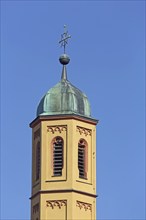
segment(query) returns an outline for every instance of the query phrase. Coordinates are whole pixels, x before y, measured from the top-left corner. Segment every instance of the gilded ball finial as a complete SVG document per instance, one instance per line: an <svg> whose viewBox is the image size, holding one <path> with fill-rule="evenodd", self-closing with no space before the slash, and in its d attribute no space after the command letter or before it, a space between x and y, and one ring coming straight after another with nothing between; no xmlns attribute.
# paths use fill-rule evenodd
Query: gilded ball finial
<svg viewBox="0 0 146 220"><path fill-rule="evenodd" d="M62 54L59 58L60 63L63 65L67 65L70 61L70 59L68 55L66 54Z"/></svg>

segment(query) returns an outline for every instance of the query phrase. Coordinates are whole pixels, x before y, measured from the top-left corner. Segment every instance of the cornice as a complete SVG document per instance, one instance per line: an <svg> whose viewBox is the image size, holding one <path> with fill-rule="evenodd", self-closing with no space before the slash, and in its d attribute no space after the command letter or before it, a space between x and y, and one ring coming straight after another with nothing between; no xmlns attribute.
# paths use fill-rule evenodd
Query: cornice
<svg viewBox="0 0 146 220"><path fill-rule="evenodd" d="M93 118L89 118L82 116L73 114L67 115L68 114L64 115L51 115L43 116L39 116L32 121L29 126L32 128L42 121L60 120L68 120L73 119L88 123L95 125L100 121L98 120Z"/></svg>
<svg viewBox="0 0 146 220"><path fill-rule="evenodd" d="M49 194L56 193L73 193L71 192L77 193L88 196L96 198L97 196L98 198L98 195L89 193L88 192L84 192L79 190L71 189L63 189L59 190L41 190L31 196L30 199L32 199L37 196L41 194L45 194L49 193L47 194L51 193Z"/></svg>

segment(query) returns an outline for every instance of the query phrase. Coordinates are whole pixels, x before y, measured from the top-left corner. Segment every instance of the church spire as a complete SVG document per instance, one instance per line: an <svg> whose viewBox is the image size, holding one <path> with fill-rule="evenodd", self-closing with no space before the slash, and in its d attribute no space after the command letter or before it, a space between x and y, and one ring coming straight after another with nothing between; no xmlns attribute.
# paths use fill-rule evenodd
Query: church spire
<svg viewBox="0 0 146 220"><path fill-rule="evenodd" d="M67 39L69 38L66 30L60 42L64 48L64 53L60 56L59 60L63 67L62 74L62 79L54 87L50 88L46 94L41 99L37 109L37 117L30 125L32 129L32 174L31 207L31 220L76 220L74 219L87 220L96 219L96 136L96 125L98 121L91 117L90 106L87 96L74 86L67 80L66 66L70 60L69 56L65 53Z"/></svg>
<svg viewBox="0 0 146 220"><path fill-rule="evenodd" d="M61 40L59 42L64 49L64 54L61 55L59 59L60 62L63 66L61 79L62 81L67 80L67 74L66 65L69 63L70 59L68 55L66 53L66 46L68 42L68 39L71 38L71 35L68 35L68 32L66 28L66 25L64 25L64 32L65 33L61 34Z"/></svg>

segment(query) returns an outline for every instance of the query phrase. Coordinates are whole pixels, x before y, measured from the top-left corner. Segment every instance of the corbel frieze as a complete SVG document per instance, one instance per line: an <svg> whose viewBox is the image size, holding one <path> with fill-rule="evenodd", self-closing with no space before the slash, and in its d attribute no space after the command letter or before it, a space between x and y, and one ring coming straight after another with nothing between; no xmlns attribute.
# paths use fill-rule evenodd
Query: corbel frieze
<svg viewBox="0 0 146 220"><path fill-rule="evenodd" d="M65 125L58 125L56 126L47 126L47 131L52 133L53 134L56 132L62 133L63 131L67 131L67 126Z"/></svg>
<svg viewBox="0 0 146 220"><path fill-rule="evenodd" d="M37 204L33 206L33 214L34 214L39 211L39 203L37 203Z"/></svg>
<svg viewBox="0 0 146 220"><path fill-rule="evenodd" d="M77 126L77 132L79 132L81 136L83 133L85 136L89 136L87 135L91 136L92 135L92 131L93 130L89 129L83 127Z"/></svg>
<svg viewBox="0 0 146 220"><path fill-rule="evenodd" d="M38 137L40 137L40 128L38 129L34 132L34 140Z"/></svg>
<svg viewBox="0 0 146 220"><path fill-rule="evenodd" d="M80 208L81 210L82 208L86 210L85 211L89 210L92 211L92 204L87 203L83 202L77 200L76 202L76 206Z"/></svg>
<svg viewBox="0 0 146 220"><path fill-rule="evenodd" d="M60 210L62 206L67 206L67 200L49 200L47 201L46 202L47 207L51 207L53 209L56 207L58 207Z"/></svg>

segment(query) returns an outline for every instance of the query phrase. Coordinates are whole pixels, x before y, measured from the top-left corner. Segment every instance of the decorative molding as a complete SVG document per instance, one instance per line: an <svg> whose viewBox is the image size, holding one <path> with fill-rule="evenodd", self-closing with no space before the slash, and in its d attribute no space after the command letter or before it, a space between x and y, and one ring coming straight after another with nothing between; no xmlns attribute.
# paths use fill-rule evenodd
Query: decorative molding
<svg viewBox="0 0 146 220"><path fill-rule="evenodd" d="M65 190L62 189L60 190L41 190L37 192L30 197L30 199L32 199L39 195L49 193L53 194L51 193L64 193L62 194L67 193L71 193L72 192L77 193L83 195L89 196L93 198L99 197L97 196L99 195L88 193L86 192L73 189L63 189ZM65 181L63 180L56 180L58 181L54 181L52 182ZM80 181L75 180L78 182Z"/></svg>
<svg viewBox="0 0 146 220"><path fill-rule="evenodd" d="M38 137L40 137L40 128L38 129L34 132L34 140Z"/></svg>
<svg viewBox="0 0 146 220"><path fill-rule="evenodd" d="M67 131L67 126L65 125L58 125L56 126L47 126L47 131L52 133L53 134L56 132L62 133L63 131Z"/></svg>
<svg viewBox="0 0 146 220"><path fill-rule="evenodd" d="M77 200L76 202L76 206L80 208L80 209L84 208L86 212L88 210L92 211L92 204L87 203L83 202Z"/></svg>
<svg viewBox="0 0 146 220"><path fill-rule="evenodd" d="M39 211L39 203L37 203L37 204L33 206L33 214L34 214Z"/></svg>
<svg viewBox="0 0 146 220"><path fill-rule="evenodd" d="M66 120L74 119L77 120L91 124L96 125L99 121L99 120L92 118L85 117L77 115L71 114L65 114L63 115L55 115L43 116L39 116L30 123L29 126L32 128L38 124L42 121L46 121L59 120L65 119Z"/></svg>
<svg viewBox="0 0 146 220"><path fill-rule="evenodd" d="M83 127L77 126L77 132L79 132L81 136L83 133L85 136L89 136L87 135L91 136L92 135L92 131L93 130L89 129Z"/></svg>
<svg viewBox="0 0 146 220"><path fill-rule="evenodd" d="M48 207L52 207L50 208L54 209L54 207L59 207L60 210L62 206L67 206L67 200L50 200L46 201L47 208Z"/></svg>

